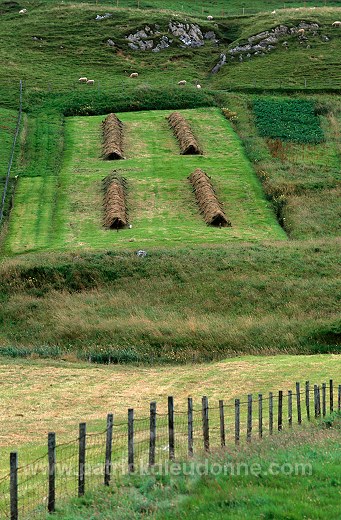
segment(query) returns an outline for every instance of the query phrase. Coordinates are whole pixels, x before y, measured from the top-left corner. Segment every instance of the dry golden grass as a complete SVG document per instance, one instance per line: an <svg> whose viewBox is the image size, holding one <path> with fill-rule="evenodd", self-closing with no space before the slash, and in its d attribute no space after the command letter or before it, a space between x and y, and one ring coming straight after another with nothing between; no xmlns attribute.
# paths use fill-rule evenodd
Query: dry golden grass
<svg viewBox="0 0 341 520"><path fill-rule="evenodd" d="M287 356L234 358L224 361L202 365L144 367L134 366L74 364L67 361L53 363L39 360L15 361L3 360L0 365L0 377L2 393L0 404L0 446L5 447L19 447L26 443L43 444L48 431L56 431L59 442L76 435L78 422L87 421L90 428L96 429L97 421L105 419L107 413L114 412L116 421L126 419L127 407L134 407L139 416L147 416L150 400L157 400L160 411L165 408L168 395L174 395L177 409L184 407L190 394L198 404L202 395L208 395L211 403L224 399L228 402L238 397L242 398L251 393L294 389L295 382L309 380L313 383L321 383L333 378L336 384L340 371L341 355L321 355L317 356Z"/></svg>

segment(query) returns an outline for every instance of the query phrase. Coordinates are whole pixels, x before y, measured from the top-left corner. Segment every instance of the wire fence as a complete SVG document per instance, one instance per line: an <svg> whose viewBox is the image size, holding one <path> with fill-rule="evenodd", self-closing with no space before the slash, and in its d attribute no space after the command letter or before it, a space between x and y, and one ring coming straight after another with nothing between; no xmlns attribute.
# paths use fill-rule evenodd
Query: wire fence
<svg viewBox="0 0 341 520"><path fill-rule="evenodd" d="M17 140L19 133L21 125L22 113L23 89L23 85L20 79L19 88L19 102L18 117L16 126L14 134L13 142L11 151L8 165L7 172L5 179L4 187L1 200L0 209L0 226L4 216L4 214L6 199L9 183L16 147Z"/></svg>
<svg viewBox="0 0 341 520"><path fill-rule="evenodd" d="M294 389L275 393L250 395L246 399L211 403L205 395L200 403L189 398L183 407L170 396L164 413L160 413L156 402L151 402L149 416L141 416L132 409L128 410L127 420L117 422L112 414L108 414L105 428L98 432L88 432L86 423L80 423L78 437L64 444L57 444L55 432L48 433L46 453L25 466L20 466L17 452L11 452L9 471L0 481L0 519L21 520L43 518L47 512L51 513L66 500L83 496L85 492L109 484L125 474L133 473L144 474L148 470L165 465L167 461L190 461L194 455L200 455L215 450L251 442L284 430L297 431L298 426L341 409L341 385L335 386L331 379L328 384L312 385L307 381L302 389L298 381Z"/></svg>

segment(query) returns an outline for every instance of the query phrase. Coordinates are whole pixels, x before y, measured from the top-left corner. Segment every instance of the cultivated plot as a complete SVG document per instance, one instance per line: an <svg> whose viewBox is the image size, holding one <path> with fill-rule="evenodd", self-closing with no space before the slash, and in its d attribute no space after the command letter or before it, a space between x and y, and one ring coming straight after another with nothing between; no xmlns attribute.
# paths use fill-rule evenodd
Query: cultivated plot
<svg viewBox="0 0 341 520"><path fill-rule="evenodd" d="M23 181L19 184L9 237L9 247L11 251L17 253L29 250L50 249L78 249L172 247L192 244L215 245L237 240L249 241L269 239L280 240L286 237L262 191L261 186L245 154L240 140L217 108L180 111L193 130L205 154L198 156L180 156L177 141L169 127L166 117L170 115L171 111L153 111L116 114L124 124L124 161L104 161L102 157L102 137L101 124L105 116L68 118L66 122L65 151L63 166L57 183L54 201L45 193L41 193L41 184L32 179L29 188ZM102 179L113 172L126 178L128 183L127 203L131 228L115 231L103 228L103 206ZM207 226L200 215L188 177L196 168L202 168L211 178L218 197L232 224L231 228L217 228ZM52 231L44 236L37 230L42 220L49 222L43 227ZM24 220L30 215L30 226L34 229L26 236Z"/></svg>

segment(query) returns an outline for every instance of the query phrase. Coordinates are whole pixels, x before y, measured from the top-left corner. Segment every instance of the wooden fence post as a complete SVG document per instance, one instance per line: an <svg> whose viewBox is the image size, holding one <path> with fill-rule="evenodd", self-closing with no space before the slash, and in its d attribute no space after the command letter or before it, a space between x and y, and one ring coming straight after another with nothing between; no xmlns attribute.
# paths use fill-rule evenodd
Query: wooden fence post
<svg viewBox="0 0 341 520"><path fill-rule="evenodd" d="M151 402L150 405L150 430L149 451L149 465L150 467L155 465L155 459L156 437L156 412L157 406L156 402Z"/></svg>
<svg viewBox="0 0 341 520"><path fill-rule="evenodd" d="M105 464L104 481L104 485L109 486L110 481L111 477L111 470L112 450L113 428L113 414L108 414L107 417L106 443Z"/></svg>
<svg viewBox="0 0 341 520"><path fill-rule="evenodd" d="M235 444L238 445L240 441L240 401L239 399L235 399Z"/></svg>
<svg viewBox="0 0 341 520"><path fill-rule="evenodd" d="M300 386L300 382L296 382L296 390L297 408L297 412L298 424L302 424L301 403Z"/></svg>
<svg viewBox="0 0 341 520"><path fill-rule="evenodd" d="M338 411L340 411L341 409L341 385L339 385L338 388Z"/></svg>
<svg viewBox="0 0 341 520"><path fill-rule="evenodd" d="M330 413L334 412L333 411L334 406L333 391L333 382L332 378L329 382L329 393L330 409Z"/></svg>
<svg viewBox="0 0 341 520"><path fill-rule="evenodd" d="M273 393L271 392L269 392L269 434L272 435L273 433Z"/></svg>
<svg viewBox="0 0 341 520"><path fill-rule="evenodd" d="M128 409L128 471L129 473L133 473L135 468L134 467L134 409Z"/></svg>
<svg viewBox="0 0 341 520"><path fill-rule="evenodd" d="M292 404L292 392L290 389L288 392L288 423L290 428L292 428L292 418L293 420L292 413L293 409Z"/></svg>
<svg viewBox="0 0 341 520"><path fill-rule="evenodd" d="M18 520L18 452L11 452L10 455L10 520Z"/></svg>
<svg viewBox="0 0 341 520"><path fill-rule="evenodd" d="M51 513L55 512L55 487L56 465L56 436L54 432L50 432L48 435L48 463L49 467L48 488L48 512Z"/></svg>
<svg viewBox="0 0 341 520"><path fill-rule="evenodd" d="M278 398L278 431L282 431L283 419L283 391L279 391Z"/></svg>
<svg viewBox="0 0 341 520"><path fill-rule="evenodd" d="M320 391L320 387L321 386L317 385L317 396L318 412L318 416L321 416L321 400Z"/></svg>
<svg viewBox="0 0 341 520"><path fill-rule="evenodd" d="M324 418L326 415L326 383L322 383L322 414Z"/></svg>
<svg viewBox="0 0 341 520"><path fill-rule="evenodd" d="M191 458L193 455L193 399L189 397L188 398L188 454Z"/></svg>
<svg viewBox="0 0 341 520"><path fill-rule="evenodd" d="M79 423L79 461L78 468L79 466L78 479L78 497L84 496L85 490L85 475L86 453L86 423Z"/></svg>
<svg viewBox="0 0 341 520"><path fill-rule="evenodd" d="M318 416L318 409L317 398L318 400L317 395L317 386L315 383L314 388L314 410L315 418L319 417Z"/></svg>
<svg viewBox="0 0 341 520"><path fill-rule="evenodd" d="M262 394L258 394L258 428L259 438L262 438L263 436L263 399Z"/></svg>
<svg viewBox="0 0 341 520"><path fill-rule="evenodd" d="M306 411L308 422L310 419L310 385L309 381L306 381L305 386L305 397Z"/></svg>
<svg viewBox="0 0 341 520"><path fill-rule="evenodd" d="M247 419L247 441L250 442L251 442L252 429L252 394L249 394L248 397Z"/></svg>
<svg viewBox="0 0 341 520"><path fill-rule="evenodd" d="M225 422L224 405L224 401L219 399L220 422L220 434L221 446L222 448L225 447L226 443L225 434Z"/></svg>
<svg viewBox="0 0 341 520"><path fill-rule="evenodd" d="M174 421L174 400L172 396L168 396L168 417L169 439L169 458L170 460L174 460L175 456L175 442Z"/></svg>
<svg viewBox="0 0 341 520"><path fill-rule="evenodd" d="M208 399L205 395L203 398L202 396L202 415L203 429L204 447L205 451L209 451L209 416Z"/></svg>

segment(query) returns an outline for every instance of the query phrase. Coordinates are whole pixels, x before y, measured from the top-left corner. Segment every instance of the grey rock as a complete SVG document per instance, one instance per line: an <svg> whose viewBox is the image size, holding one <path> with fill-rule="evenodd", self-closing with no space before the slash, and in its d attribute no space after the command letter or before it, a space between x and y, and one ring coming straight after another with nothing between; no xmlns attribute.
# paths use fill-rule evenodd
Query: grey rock
<svg viewBox="0 0 341 520"><path fill-rule="evenodd" d="M115 42L111 39L109 39L108 38L107 43L110 47L114 47L115 46Z"/></svg>
<svg viewBox="0 0 341 520"><path fill-rule="evenodd" d="M204 38L207 40L215 40L216 38L215 32L213 31L209 31L204 34Z"/></svg>
<svg viewBox="0 0 341 520"><path fill-rule="evenodd" d="M135 50L140 50L139 46L138 46L135 44L131 42L129 43L128 44L128 45L131 49L137 51Z"/></svg>
<svg viewBox="0 0 341 520"><path fill-rule="evenodd" d="M330 41L329 37L325 35L323 35L322 34L321 39L323 42L327 42Z"/></svg>

